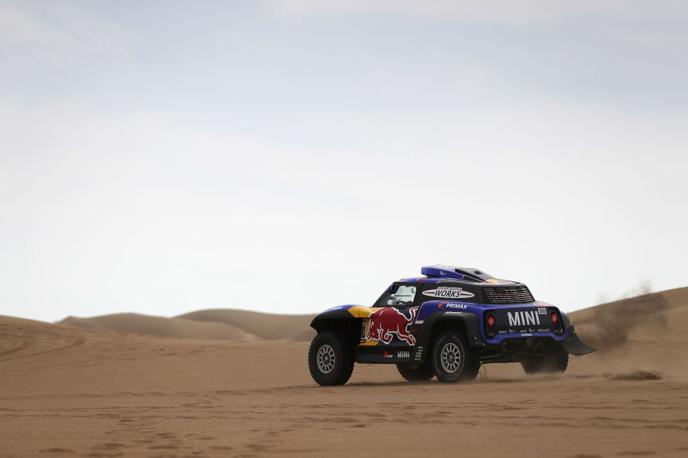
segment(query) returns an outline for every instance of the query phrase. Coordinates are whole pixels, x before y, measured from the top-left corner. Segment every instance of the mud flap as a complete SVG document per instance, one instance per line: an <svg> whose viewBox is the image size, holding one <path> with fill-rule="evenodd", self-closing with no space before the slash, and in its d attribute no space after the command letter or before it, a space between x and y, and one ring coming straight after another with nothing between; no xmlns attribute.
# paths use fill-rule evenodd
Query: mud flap
<svg viewBox="0 0 688 458"><path fill-rule="evenodd" d="M596 351L596 349L588 346L580 340L580 339L575 333L568 338L564 341L560 343L568 353L578 356L588 354Z"/></svg>

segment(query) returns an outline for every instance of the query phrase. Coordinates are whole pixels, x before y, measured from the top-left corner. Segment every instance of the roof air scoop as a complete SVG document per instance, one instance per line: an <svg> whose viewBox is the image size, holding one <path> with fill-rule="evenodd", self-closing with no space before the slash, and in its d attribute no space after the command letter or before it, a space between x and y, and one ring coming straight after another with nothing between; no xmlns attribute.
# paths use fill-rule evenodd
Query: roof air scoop
<svg viewBox="0 0 688 458"><path fill-rule="evenodd" d="M468 267L460 267L441 265L435 265L431 266L425 266L421 268L421 273L426 276L432 278L449 278L477 282L482 282L493 277L477 269Z"/></svg>

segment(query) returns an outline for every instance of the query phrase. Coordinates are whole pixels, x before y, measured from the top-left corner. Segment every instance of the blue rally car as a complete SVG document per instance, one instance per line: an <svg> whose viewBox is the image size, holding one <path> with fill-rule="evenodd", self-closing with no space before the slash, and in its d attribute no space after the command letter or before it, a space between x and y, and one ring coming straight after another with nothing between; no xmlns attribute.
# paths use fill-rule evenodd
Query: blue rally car
<svg viewBox="0 0 688 458"><path fill-rule="evenodd" d="M555 306L535 300L527 286L521 283L498 279L474 268L443 266L426 266L421 269L422 277L400 279L386 289L373 306L345 305L331 308L315 317L311 325L318 333L311 343L308 358L310 372L314 380L322 386L346 384L352 373L355 363L395 363L403 378L409 381L429 380L434 377L443 383L475 379L482 363L520 362L526 373L565 372L570 354L583 355L594 351L579 339L568 317Z"/></svg>

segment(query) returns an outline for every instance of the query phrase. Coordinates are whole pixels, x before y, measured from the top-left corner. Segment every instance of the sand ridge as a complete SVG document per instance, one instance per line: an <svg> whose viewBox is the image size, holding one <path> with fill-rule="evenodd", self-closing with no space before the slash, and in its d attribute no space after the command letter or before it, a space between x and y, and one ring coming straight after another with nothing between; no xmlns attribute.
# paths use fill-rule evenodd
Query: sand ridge
<svg viewBox="0 0 688 458"><path fill-rule="evenodd" d="M176 317L194 321L222 323L239 328L260 338L268 340L294 340L309 341L315 334L310 327L310 323L315 315L281 315L233 309L208 309L189 313Z"/></svg>
<svg viewBox="0 0 688 458"><path fill-rule="evenodd" d="M226 323L189 320L181 318L168 318L131 313L123 313L87 318L69 317L61 321L60 324L95 330L107 330L119 332L164 337L240 341L249 341L258 340L255 335L240 328Z"/></svg>
<svg viewBox="0 0 688 458"><path fill-rule="evenodd" d="M197 311L171 318L130 313L124 313L83 318L70 316L59 322L60 324L88 329L96 329L162 337L239 341L275 340L310 341L316 332L309 326L314 315L283 315L231 309L210 309Z"/></svg>

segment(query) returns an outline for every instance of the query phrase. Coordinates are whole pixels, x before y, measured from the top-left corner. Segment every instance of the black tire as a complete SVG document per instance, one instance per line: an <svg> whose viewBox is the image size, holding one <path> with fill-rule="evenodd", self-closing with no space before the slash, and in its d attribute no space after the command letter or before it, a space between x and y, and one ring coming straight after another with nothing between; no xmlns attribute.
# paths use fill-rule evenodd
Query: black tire
<svg viewBox="0 0 688 458"><path fill-rule="evenodd" d="M412 367L404 363L401 363L396 365L399 372L404 379L410 382L415 382L426 381L432 379L435 375L434 371L431 365L427 364L421 364L415 367Z"/></svg>
<svg viewBox="0 0 688 458"><path fill-rule="evenodd" d="M329 386L345 384L351 376L353 371L355 358L353 348L346 344L346 341L335 334L331 332L320 332L312 341L309 350L308 360L310 373L314 381L322 386Z"/></svg>
<svg viewBox="0 0 688 458"><path fill-rule="evenodd" d="M569 354L564 348L559 345L549 345L543 349L540 355L535 356L524 359L521 363L524 370L527 374L549 373L562 373L566 371L569 359Z"/></svg>
<svg viewBox="0 0 688 458"><path fill-rule="evenodd" d="M472 381L476 379L479 373L481 366L480 357L478 353L468 350L467 361L462 375L461 376L461 381Z"/></svg>
<svg viewBox="0 0 688 458"><path fill-rule="evenodd" d="M470 376L474 379L477 375L475 355L471 352L466 351L468 347L463 336L459 331L452 329L442 331L434 340L431 361L431 365L438 381L448 383L454 383L464 379ZM477 365L479 371L479 359ZM468 366L469 371L466 370Z"/></svg>

